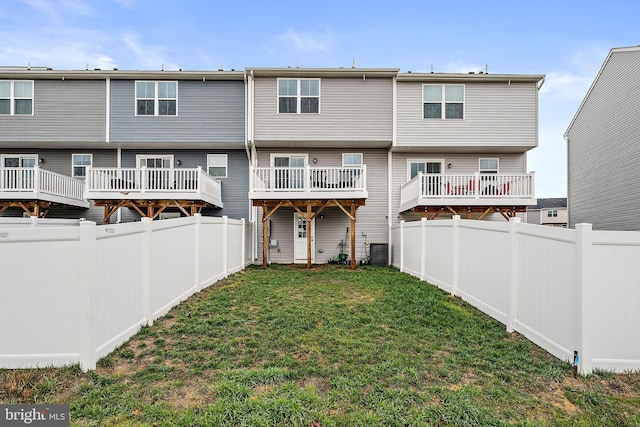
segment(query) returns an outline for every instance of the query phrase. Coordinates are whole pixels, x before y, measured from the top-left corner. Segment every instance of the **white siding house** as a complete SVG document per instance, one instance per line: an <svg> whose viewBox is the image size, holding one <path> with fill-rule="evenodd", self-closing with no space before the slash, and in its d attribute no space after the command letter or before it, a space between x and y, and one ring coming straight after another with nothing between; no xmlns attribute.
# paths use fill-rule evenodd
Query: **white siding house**
<svg viewBox="0 0 640 427"><path fill-rule="evenodd" d="M565 134L568 153L568 195L569 225L572 229L577 223L592 223L594 229L607 230L640 230L640 186L640 169L637 164L640 159L640 47L612 48Z"/></svg>

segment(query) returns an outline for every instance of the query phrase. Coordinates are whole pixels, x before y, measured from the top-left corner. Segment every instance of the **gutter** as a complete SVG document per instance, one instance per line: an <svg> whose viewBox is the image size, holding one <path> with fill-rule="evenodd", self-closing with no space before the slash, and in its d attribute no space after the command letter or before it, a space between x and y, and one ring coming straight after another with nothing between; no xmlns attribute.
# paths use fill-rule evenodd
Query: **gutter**
<svg viewBox="0 0 640 427"><path fill-rule="evenodd" d="M545 82L546 76L542 78L537 86L537 90L540 91L543 86Z"/></svg>

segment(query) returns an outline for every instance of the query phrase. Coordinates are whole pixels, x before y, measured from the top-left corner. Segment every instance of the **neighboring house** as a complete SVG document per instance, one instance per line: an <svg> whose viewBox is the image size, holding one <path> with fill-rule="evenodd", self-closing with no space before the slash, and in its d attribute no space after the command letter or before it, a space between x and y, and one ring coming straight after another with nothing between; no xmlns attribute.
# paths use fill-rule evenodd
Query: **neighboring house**
<svg viewBox="0 0 640 427"><path fill-rule="evenodd" d="M446 217L457 214L463 218L487 219L493 216L508 218L525 212L527 206L536 204L533 173L527 173L526 152L538 145L538 91L544 81L544 75L481 74L402 73L397 76L397 104L396 135L392 148L393 170L392 199L394 221L413 220L423 216L430 219Z"/></svg>
<svg viewBox="0 0 640 427"><path fill-rule="evenodd" d="M391 225L402 220L447 218L456 213L465 218L500 220L524 213L527 206L536 205L533 173L527 173L526 152L538 145L538 91L544 80L543 75L413 73L384 68L248 68L244 71L130 71L108 70L56 71L44 68L5 68L0 68L0 214L79 217L108 222L193 214L220 215L257 221L255 260L266 263L325 263L331 261L367 262L374 247L388 255Z"/></svg>
<svg viewBox="0 0 640 427"><path fill-rule="evenodd" d="M640 46L616 48L611 50L564 135L567 142L568 164L568 193L569 225L572 229L578 223L591 223L594 229L607 230L640 230L640 186L640 169L636 164L640 159Z"/></svg>
<svg viewBox="0 0 640 427"><path fill-rule="evenodd" d="M534 206L527 207L527 223L567 228L568 224L567 198L543 198L537 200L538 203Z"/></svg>
<svg viewBox="0 0 640 427"><path fill-rule="evenodd" d="M248 191L248 163L245 151L245 88L243 72L227 71L190 72L184 71L130 71L108 70L55 71L47 68L1 67L0 75L0 212L13 215L23 214L54 217L83 217L99 222L138 220L142 216L154 218L170 215L191 215L196 212L219 216L249 217L249 203L243 195Z"/></svg>

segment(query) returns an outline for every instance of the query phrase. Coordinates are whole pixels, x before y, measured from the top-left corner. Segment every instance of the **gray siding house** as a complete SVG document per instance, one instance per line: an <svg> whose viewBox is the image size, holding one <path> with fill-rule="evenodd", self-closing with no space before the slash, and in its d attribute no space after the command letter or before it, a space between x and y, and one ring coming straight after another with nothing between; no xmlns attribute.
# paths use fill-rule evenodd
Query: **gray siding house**
<svg viewBox="0 0 640 427"><path fill-rule="evenodd" d="M459 214L464 218L484 219L510 217L525 211L527 205L535 205L534 175L527 171L526 152L538 145L538 91L544 81L544 75L410 73L397 75L397 115L392 153L392 217L394 222L424 217L431 219Z"/></svg>
<svg viewBox="0 0 640 427"><path fill-rule="evenodd" d="M564 135L567 142L568 197L569 227L573 228L578 223L592 223L594 229L607 230L640 230L640 217L637 212L640 207L640 171L636 163L640 158L640 46L611 49L606 59Z"/></svg>
<svg viewBox="0 0 640 427"><path fill-rule="evenodd" d="M388 150L393 141L394 81L398 69L356 69L248 68L249 105L248 142L251 155L250 199L255 207L262 244L258 256L262 262L295 263L321 263L350 260L352 266L361 261L368 261L369 243L388 245Z"/></svg>
<svg viewBox="0 0 640 427"><path fill-rule="evenodd" d="M543 75L414 73L384 68L248 68L244 71L135 71L101 70L59 71L43 68L0 67L0 215L29 215L86 218L99 222L135 221L144 216L155 219L199 213L257 221L255 261L266 263L303 263L368 262L375 244L379 264L388 262L391 225L402 220L447 218L456 213L466 218L503 220L525 211L527 206L535 205L534 175L527 172L526 152L538 145L538 92L545 79Z"/></svg>
<svg viewBox="0 0 640 427"><path fill-rule="evenodd" d="M232 71L130 71L108 70L60 71L43 68L0 67L0 215L34 215L54 217L83 217L99 222L138 220L142 216L158 218L201 212L210 215L248 218L250 205L246 197L237 197L248 192L248 162L245 147L245 92L244 73Z"/></svg>

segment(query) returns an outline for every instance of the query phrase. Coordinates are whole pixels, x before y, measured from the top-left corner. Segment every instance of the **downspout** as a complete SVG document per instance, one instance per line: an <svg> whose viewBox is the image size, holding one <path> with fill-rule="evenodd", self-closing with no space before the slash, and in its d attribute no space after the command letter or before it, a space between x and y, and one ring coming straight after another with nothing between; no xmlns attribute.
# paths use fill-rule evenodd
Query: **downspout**
<svg viewBox="0 0 640 427"><path fill-rule="evenodd" d="M392 145L388 152L387 165L388 174L387 181L387 205L388 203L387 212L388 251L387 258L390 264L391 262L392 246L393 204L393 157L392 148L396 146L397 142L397 73L393 76L392 83Z"/></svg>

